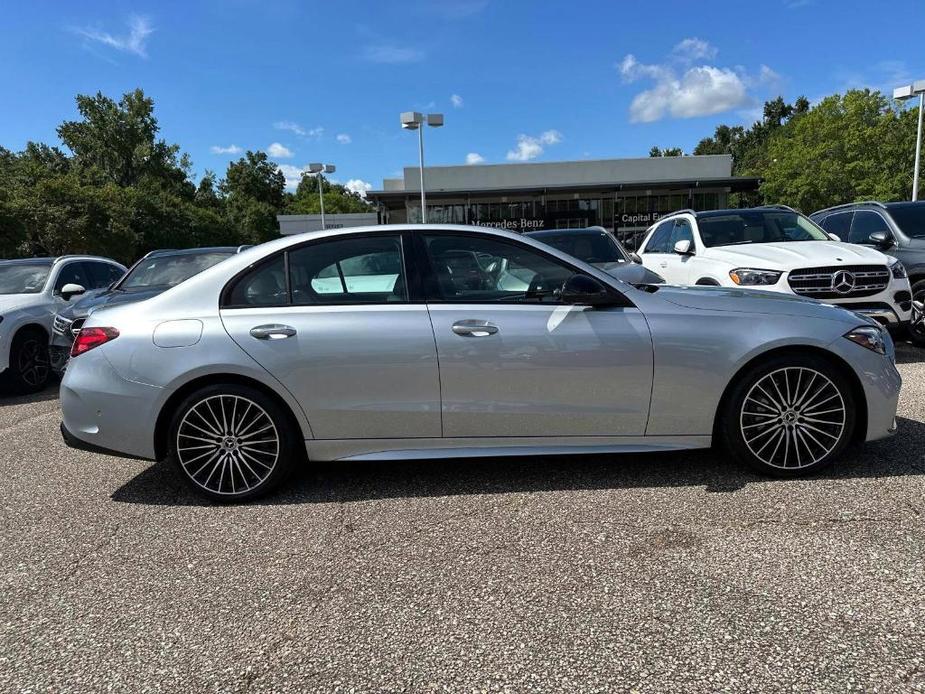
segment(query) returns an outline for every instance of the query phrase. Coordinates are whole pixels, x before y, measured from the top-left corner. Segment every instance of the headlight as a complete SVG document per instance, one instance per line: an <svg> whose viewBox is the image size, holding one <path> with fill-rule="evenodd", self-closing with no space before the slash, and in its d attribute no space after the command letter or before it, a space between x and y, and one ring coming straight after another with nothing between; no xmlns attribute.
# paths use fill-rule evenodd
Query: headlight
<svg viewBox="0 0 925 694"><path fill-rule="evenodd" d="M886 355L886 348L881 329L873 326L863 326L854 329L844 335L844 337L861 346L876 352L882 355Z"/></svg>
<svg viewBox="0 0 925 694"><path fill-rule="evenodd" d="M775 285L783 273L780 271L775 271L747 268L737 268L729 271L729 276L736 285L748 286L761 285Z"/></svg>
<svg viewBox="0 0 925 694"><path fill-rule="evenodd" d="M907 278L908 276L907 272L902 262L897 259L890 267L892 274L893 278L900 279Z"/></svg>

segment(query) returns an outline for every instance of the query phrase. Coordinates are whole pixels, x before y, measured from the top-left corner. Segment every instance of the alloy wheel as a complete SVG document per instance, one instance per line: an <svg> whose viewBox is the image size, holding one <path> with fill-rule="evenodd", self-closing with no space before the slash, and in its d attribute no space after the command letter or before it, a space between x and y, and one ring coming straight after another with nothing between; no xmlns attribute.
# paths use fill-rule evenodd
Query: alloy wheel
<svg viewBox="0 0 925 694"><path fill-rule="evenodd" d="M910 330L920 337L925 338L925 290L921 290L913 295L910 325Z"/></svg>
<svg viewBox="0 0 925 694"><path fill-rule="evenodd" d="M830 379L820 372L807 367L786 367L770 372L757 381L748 392L742 405L739 424L744 441L753 455L767 465L780 469L795 470L810 466L826 457L838 444L845 430L847 415L844 399L840 391Z"/></svg>
<svg viewBox="0 0 925 694"><path fill-rule="evenodd" d="M49 375L49 362L47 353L39 339L29 337L21 344L18 354L17 365L20 377L25 384L31 387L39 387L45 384Z"/></svg>
<svg viewBox="0 0 925 694"><path fill-rule="evenodd" d="M281 449L279 433L273 420L261 406L248 398L237 395L214 395L201 400L188 409L177 428L176 449L178 459L184 471L196 485L214 494L232 496L244 494L264 483L276 467Z"/></svg>

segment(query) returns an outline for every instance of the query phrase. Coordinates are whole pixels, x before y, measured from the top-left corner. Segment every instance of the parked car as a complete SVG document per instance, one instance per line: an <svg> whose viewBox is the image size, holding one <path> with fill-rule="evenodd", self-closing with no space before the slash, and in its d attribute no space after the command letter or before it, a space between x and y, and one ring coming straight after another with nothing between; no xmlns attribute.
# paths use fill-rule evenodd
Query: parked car
<svg viewBox="0 0 925 694"><path fill-rule="evenodd" d="M897 202L885 203L869 201L836 206L813 213L810 217L827 232L836 236L844 241L870 247L895 258L902 263L909 277L912 295L912 307L909 328L910 339L918 346L925 346L925 202Z"/></svg>
<svg viewBox="0 0 925 694"><path fill-rule="evenodd" d="M217 500L244 500L273 489L306 457L313 461L495 456L500 454L662 451L709 447L716 437L739 459L766 473L789 477L813 471L837 459L848 442L880 439L892 433L901 381L890 336L873 321L828 304L770 292L651 285L641 290L546 244L510 232L467 226L421 225L417 228L387 226L321 231L273 240L230 259L143 303L93 311L77 335L61 388L62 433L69 446L150 459L171 459L193 490ZM466 256L503 264L506 270L475 281L458 261Z"/></svg>
<svg viewBox="0 0 925 694"><path fill-rule="evenodd" d="M593 227L585 229L548 230L529 232L525 235L547 244L600 269L627 283L637 286L664 283L665 279L655 272L634 261L632 257L611 234L602 227Z"/></svg>
<svg viewBox="0 0 925 694"><path fill-rule="evenodd" d="M184 249L180 250L168 249L152 251L139 260L125 273L103 289L90 293L58 312L54 317L49 348L51 369L59 374L64 372L74 338L88 315L93 311L106 306L138 302L156 295L250 246Z"/></svg>
<svg viewBox="0 0 925 694"><path fill-rule="evenodd" d="M829 235L807 217L786 206L767 206L757 208L702 211L685 210L668 215L648 230L639 253L645 266L663 275L670 284L740 287L791 294L826 301L869 317L890 328L898 328L908 324L911 313L911 293L906 271L902 264L872 248L844 244Z"/></svg>
<svg viewBox="0 0 925 694"><path fill-rule="evenodd" d="M5 392L35 392L45 387L50 374L47 347L55 313L67 305L72 298L92 289L106 286L125 271L124 266L110 259L91 256L72 255L53 258L34 258L0 261L0 384Z"/></svg>

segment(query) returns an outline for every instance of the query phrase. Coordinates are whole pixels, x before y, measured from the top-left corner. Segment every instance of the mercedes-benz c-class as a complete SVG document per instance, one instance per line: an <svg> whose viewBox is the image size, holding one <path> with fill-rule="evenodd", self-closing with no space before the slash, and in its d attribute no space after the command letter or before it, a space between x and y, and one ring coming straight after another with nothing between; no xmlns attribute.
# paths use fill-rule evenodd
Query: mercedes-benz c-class
<svg viewBox="0 0 925 694"><path fill-rule="evenodd" d="M419 225L330 230L277 239L241 253L140 304L107 308L92 313L77 335L61 388L62 432L70 446L174 463L193 490L217 500L242 500L266 493L306 462L544 454L644 452L705 448L719 442L737 459L774 476L806 474L837 460L847 445L891 435L901 382L890 337L873 321L845 309L794 296L734 288L635 287L554 248L510 232L471 227Z"/></svg>

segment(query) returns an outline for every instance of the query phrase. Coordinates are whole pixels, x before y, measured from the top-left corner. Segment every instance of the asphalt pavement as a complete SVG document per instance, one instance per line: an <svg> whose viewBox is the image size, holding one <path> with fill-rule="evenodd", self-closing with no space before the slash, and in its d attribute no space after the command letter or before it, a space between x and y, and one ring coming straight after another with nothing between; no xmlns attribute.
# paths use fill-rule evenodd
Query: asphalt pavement
<svg viewBox="0 0 925 694"><path fill-rule="evenodd" d="M897 436L853 452L836 469L806 480L784 481L760 478L712 453L313 465L281 493L249 506L215 506L189 494L172 468L71 450L60 441L56 389L31 397L0 400L0 691L428 692L799 691L925 691L925 352L901 344L899 358L904 383Z"/></svg>

